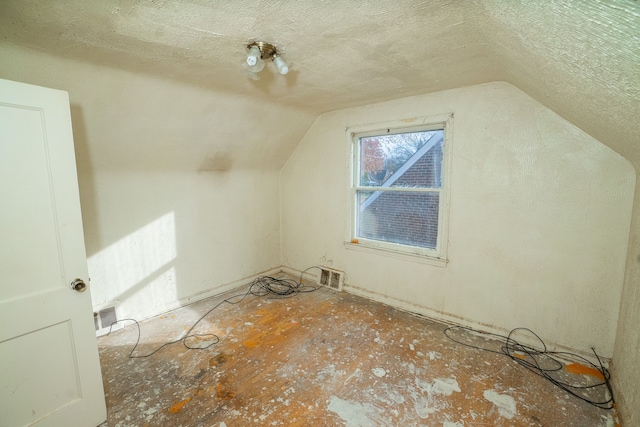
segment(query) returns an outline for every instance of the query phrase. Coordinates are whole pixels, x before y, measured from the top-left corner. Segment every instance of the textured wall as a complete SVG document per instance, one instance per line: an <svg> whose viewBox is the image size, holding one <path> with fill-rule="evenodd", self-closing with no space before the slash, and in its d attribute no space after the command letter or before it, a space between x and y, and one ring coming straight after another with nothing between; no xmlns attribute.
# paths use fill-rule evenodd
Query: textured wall
<svg viewBox="0 0 640 427"><path fill-rule="evenodd" d="M626 425L633 426L640 425L640 334L639 330L640 318L640 186L636 184L635 204L632 225L629 236L629 247L624 287L622 296L620 314L617 326L617 336L613 362L615 394L620 409L625 417Z"/></svg>
<svg viewBox="0 0 640 427"><path fill-rule="evenodd" d="M73 0L62 2L42 2L27 0L3 0L0 7L0 38L43 50L60 56L178 79L216 90L229 90L258 98L273 97L282 102L321 111L368 103L373 99L390 99L405 93L413 94L487 81L496 71L497 65L487 60L485 43L468 28L476 22L478 9L474 3L445 0L411 1L377 1L364 4L346 0L328 2L265 0L206 1L202 0L159 1L129 1L107 0L100 2ZM285 78L273 75L271 63L261 74L259 81L249 79L241 66L246 56L245 44L251 38L264 38L285 48L285 57L291 66L291 73ZM444 67L456 69L455 73L441 73Z"/></svg>
<svg viewBox="0 0 640 427"><path fill-rule="evenodd" d="M549 341L587 352L593 344L602 356L611 357L615 339L635 181L635 171L626 160L508 84L494 83L329 113L318 118L282 171L283 264L302 269L315 264L329 265L345 271L349 289L415 311L463 322L488 325L506 330L520 326L529 327ZM348 171L349 146L345 134L346 126L454 112L448 266L440 267L345 248L343 242L349 238Z"/></svg>
<svg viewBox="0 0 640 427"><path fill-rule="evenodd" d="M117 302L120 316L144 317L167 310L177 302L199 293L211 290L280 265L279 199L278 174L289 153L315 118L303 112L264 102L258 104L245 97L204 90L180 83L103 67L68 61L5 44L0 49L0 77L67 90L70 94L85 237L94 304L97 308Z"/></svg>
<svg viewBox="0 0 640 427"><path fill-rule="evenodd" d="M478 28L482 38L491 45L503 73L502 79L512 84L546 106L552 109L573 124L634 162L640 161L640 146L630 142L640 137L640 127L636 118L640 113L640 36L640 2L633 0L612 1L600 0L588 0L577 2L554 0L533 1L519 0L499 2L489 0L480 2L482 10Z"/></svg>
<svg viewBox="0 0 640 427"><path fill-rule="evenodd" d="M635 119L640 113L640 29L640 2L633 0L588 0L578 1L550 0L434 0L412 1L379 0L365 3L343 0L329 2L264 0L207 1L203 0L158 1L123 1L117 0L48 2L28 0L5 0L0 3L0 38L65 57L173 78L221 91L231 91L263 99L272 99L321 112L492 81L507 81L622 154L640 159L639 145L627 143L640 133L640 124ZM284 79L265 69L259 81L249 79L241 68L246 40L260 36L284 46L292 73Z"/></svg>
<svg viewBox="0 0 640 427"><path fill-rule="evenodd" d="M262 169L279 170L315 118L314 114L266 101L219 91L211 91L173 80L159 79L148 75L131 73L115 68L93 65L61 58L13 45L0 43L0 77L69 91L73 111L76 115L74 127L83 133L76 145L84 146L94 166L99 169L178 170L221 172L240 169Z"/></svg>

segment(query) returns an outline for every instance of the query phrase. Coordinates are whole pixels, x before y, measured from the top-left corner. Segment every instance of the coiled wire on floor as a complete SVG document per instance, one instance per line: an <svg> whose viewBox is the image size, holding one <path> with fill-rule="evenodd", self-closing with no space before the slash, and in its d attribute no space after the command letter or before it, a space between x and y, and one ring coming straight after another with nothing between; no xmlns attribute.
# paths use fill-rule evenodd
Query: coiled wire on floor
<svg viewBox="0 0 640 427"><path fill-rule="evenodd" d="M141 330L140 323L136 320L131 318L121 319L111 324L107 335L111 333L113 326L119 323L126 322L134 322L137 328L137 339L135 344L128 355L130 359L146 358L151 356L168 346L181 342L188 350L205 350L216 344L220 341L219 337L215 334L194 334L193 332L197 325L211 313L224 304L238 304L250 295L258 297L279 298L288 298L293 297L301 293L313 292L319 288L319 286L303 284L303 275L308 271L315 268L320 269L318 266L312 266L301 272L299 280L272 277L264 275L257 278L250 284L246 292L229 297L219 302L198 318L187 331L178 339L164 343L149 353L141 355L134 354L140 342L141 334Z"/></svg>
<svg viewBox="0 0 640 427"><path fill-rule="evenodd" d="M610 373L603 365L601 360L593 347L592 350L600 366L597 366L587 359L574 353L549 351L541 338L530 329L521 327L511 330L507 336L479 331L464 326L450 326L444 330L444 334L451 340L459 344L472 348L506 356L535 374L546 379L566 392L594 406L605 409L612 409L615 405L610 381ZM581 385L570 383L564 374L566 364L558 358L578 361L592 371L600 374L590 376L598 381L591 380L589 384ZM514 339L514 335L523 332L532 336L540 344L540 348L522 344ZM455 337L457 332L463 332L482 339L481 344L473 344L469 342L464 342L461 337ZM589 395L594 394L603 396L602 400Z"/></svg>

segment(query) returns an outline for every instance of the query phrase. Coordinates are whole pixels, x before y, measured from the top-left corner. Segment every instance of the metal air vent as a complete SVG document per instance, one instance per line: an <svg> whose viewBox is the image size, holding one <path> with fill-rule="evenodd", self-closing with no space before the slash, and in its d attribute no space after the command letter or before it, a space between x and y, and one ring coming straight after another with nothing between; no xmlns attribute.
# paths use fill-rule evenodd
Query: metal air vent
<svg viewBox="0 0 640 427"><path fill-rule="evenodd" d="M328 287L337 291L341 291L343 286L344 273L340 271L324 267L320 267L321 271L319 278L319 284Z"/></svg>

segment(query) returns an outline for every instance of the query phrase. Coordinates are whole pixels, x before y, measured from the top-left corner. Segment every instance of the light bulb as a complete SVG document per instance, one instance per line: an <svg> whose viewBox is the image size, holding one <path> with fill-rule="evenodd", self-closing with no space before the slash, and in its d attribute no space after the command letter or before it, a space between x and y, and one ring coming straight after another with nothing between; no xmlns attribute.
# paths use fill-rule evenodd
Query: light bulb
<svg viewBox="0 0 640 427"><path fill-rule="evenodd" d="M243 67L247 70L252 73L257 73L263 70L265 66L265 61L259 58L258 58L255 64L256 65L249 65L246 61L243 65Z"/></svg>
<svg viewBox="0 0 640 427"><path fill-rule="evenodd" d="M285 75L288 73L289 69L285 61L279 56L275 56L272 60L280 74Z"/></svg>
<svg viewBox="0 0 640 427"><path fill-rule="evenodd" d="M261 54L260 50L256 44L249 49L249 53L246 61L248 66L255 66L261 56Z"/></svg>

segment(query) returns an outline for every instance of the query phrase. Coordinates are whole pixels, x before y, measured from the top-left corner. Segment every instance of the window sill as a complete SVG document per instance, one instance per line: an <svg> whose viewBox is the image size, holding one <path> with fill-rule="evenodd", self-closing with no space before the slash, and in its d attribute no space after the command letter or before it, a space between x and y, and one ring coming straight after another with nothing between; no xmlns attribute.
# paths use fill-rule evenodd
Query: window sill
<svg viewBox="0 0 640 427"><path fill-rule="evenodd" d="M376 247L372 247L365 244L348 242L344 242L344 246L346 249L396 258L413 262L416 262L445 268L448 263L448 259L437 258L428 256L396 251L388 249Z"/></svg>

